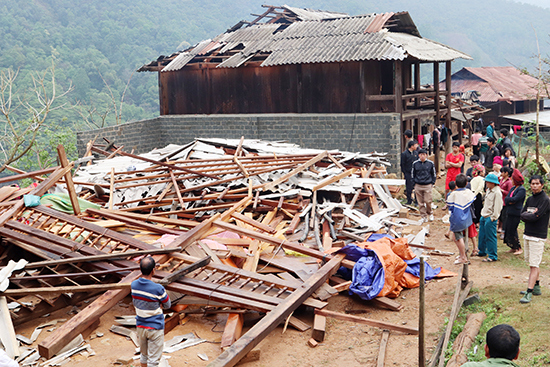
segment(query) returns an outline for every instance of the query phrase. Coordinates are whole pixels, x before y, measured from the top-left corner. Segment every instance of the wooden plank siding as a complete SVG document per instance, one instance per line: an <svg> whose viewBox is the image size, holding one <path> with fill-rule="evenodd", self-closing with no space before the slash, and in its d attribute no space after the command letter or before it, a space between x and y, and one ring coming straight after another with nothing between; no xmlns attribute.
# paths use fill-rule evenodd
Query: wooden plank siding
<svg viewBox="0 0 550 367"><path fill-rule="evenodd" d="M347 113L388 112L388 101L367 101L366 95L379 95L383 89L385 94L393 94L393 62L380 61L359 61L355 62L306 64L260 67L258 62L236 68L215 68L204 64L190 65L178 71L160 73L160 115L187 114L229 114L252 113ZM381 87L381 80L390 80Z"/></svg>

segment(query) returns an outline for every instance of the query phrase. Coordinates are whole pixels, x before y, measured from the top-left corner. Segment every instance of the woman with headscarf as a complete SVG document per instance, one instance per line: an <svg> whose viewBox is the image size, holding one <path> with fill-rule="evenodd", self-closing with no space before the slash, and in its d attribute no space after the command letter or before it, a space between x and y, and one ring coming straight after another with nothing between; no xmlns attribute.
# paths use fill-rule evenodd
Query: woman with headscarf
<svg viewBox="0 0 550 367"><path fill-rule="evenodd" d="M526 191L523 186L524 178L518 169L514 169L512 175L513 186L508 193L504 200L507 210L507 218L504 224L504 243L506 244L511 248L508 252L518 256L523 253L519 239L517 228L520 222L520 216L526 195Z"/></svg>

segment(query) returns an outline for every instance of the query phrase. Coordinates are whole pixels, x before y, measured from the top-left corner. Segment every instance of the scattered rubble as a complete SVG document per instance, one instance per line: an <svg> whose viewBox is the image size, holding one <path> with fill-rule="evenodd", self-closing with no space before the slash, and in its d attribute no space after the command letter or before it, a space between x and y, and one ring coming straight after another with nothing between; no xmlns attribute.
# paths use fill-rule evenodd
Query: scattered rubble
<svg viewBox="0 0 550 367"><path fill-rule="evenodd" d="M193 312L229 313L221 343L224 351L210 366L232 366L247 354L259 358L253 348L272 330L282 323L304 331L312 328L291 314L301 305L311 306L316 314L310 346L315 347L324 337L323 318L331 317L414 334L419 329L323 310L328 299L339 292L356 290L356 282L335 275L342 265L350 273L358 260L340 251L351 246L363 251L370 251L395 274L381 283L384 288L372 302L394 311L401 309L398 302L379 295L397 297L401 288L418 286L418 276L405 272L406 265L424 250L437 252L423 243L430 227L414 219L395 197L405 181L387 177L385 154L312 150L281 142L268 141L237 139L198 139L184 146L171 145L137 156L108 141L102 145L89 142L87 155L77 162L67 162L62 145L58 149L60 166L36 172L22 173L0 179L1 184L29 177L37 182L26 189L0 187L0 234L4 241L0 248L2 261L0 305L2 321L16 326L69 305L76 314L68 320L52 320L40 325L30 337L12 334L13 327L4 328L0 335L8 355L23 365L59 366L78 353L89 359L94 353L84 339L94 331L100 316L129 294L131 281L139 277L138 259L146 255L154 256L158 265L156 280L181 296L174 300L175 312L166 316L166 330L171 330ZM193 333L166 340L165 354L206 342ZM137 343L132 317L120 317L110 330ZM257 313L259 321L242 335L244 313ZM34 348L20 347L19 342L32 346L46 326L49 335ZM82 310L75 304L99 295ZM190 309L187 305L209 304L208 309ZM115 361L121 364L131 363L131 358L122 357ZM26 256L16 264L9 258L20 258L22 253ZM93 337L103 337L103 333L93 332ZM35 196L41 201L29 205Z"/></svg>

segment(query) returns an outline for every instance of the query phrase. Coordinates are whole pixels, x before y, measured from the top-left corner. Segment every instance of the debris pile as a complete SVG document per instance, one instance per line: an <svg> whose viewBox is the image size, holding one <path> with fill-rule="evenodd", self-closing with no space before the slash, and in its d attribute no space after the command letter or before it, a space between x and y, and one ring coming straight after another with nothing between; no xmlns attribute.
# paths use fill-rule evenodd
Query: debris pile
<svg viewBox="0 0 550 367"><path fill-rule="evenodd" d="M19 342L32 345L44 327L52 330L38 345L39 356L50 360L40 365L58 365L76 353L95 354L83 340L96 328L101 316L129 294L131 281L139 277L139 257L153 255L158 265L154 278L177 296L175 311L166 317L166 329L171 331L192 309L186 305L209 304L209 312L229 313L221 345L225 350L211 366L233 366L282 321L304 332L311 327L291 314L302 304L315 308L312 346L323 339L323 317L342 318L394 330L417 333L417 329L322 310L332 295L351 289L353 281L335 275L341 266L352 270L356 263L339 250L351 244L374 253L384 246L389 250L377 262L388 261L392 249L397 260L395 285L382 284L387 295L395 296L403 286L415 286L402 265L424 249L424 238L430 228L420 228L420 222L407 218L407 210L394 197L405 180L388 178L385 154L369 154L303 149L293 144L242 139L238 140L220 139L198 139L185 146L172 145L137 156L107 141L102 145L90 142L85 157L75 162L68 162L62 146L58 147L60 166L37 172L16 171L17 175L0 179L0 184L30 177L37 182L25 189L7 186L0 189L0 228L2 259L0 306L3 325L9 325L0 335L5 350L23 365L36 365L40 360L36 350L19 347ZM69 305L75 305L94 296L99 296L64 323L45 323L28 339L14 334L12 327ZM184 335L165 343L166 353L205 342L194 335ZM122 319L110 331L136 340L131 319ZM244 311L265 315L240 338ZM385 297L377 297L372 301L392 310L400 310L400 304ZM371 245L365 243L389 235L393 238L403 237L409 232L408 237ZM410 224L420 231L415 236L405 229ZM25 253L25 260L8 265L6 260L20 258Z"/></svg>

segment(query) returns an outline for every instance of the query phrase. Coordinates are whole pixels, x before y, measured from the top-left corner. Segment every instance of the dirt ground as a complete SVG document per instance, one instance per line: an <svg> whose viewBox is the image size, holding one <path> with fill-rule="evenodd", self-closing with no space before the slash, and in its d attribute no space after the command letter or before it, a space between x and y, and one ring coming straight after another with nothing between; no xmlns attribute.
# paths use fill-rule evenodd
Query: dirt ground
<svg viewBox="0 0 550 367"><path fill-rule="evenodd" d="M377 328L327 318L327 327L325 341L315 348L308 347L307 342L311 336L311 330L300 332L290 327L283 333L283 326L278 327L256 347L262 352L260 360L240 365L248 367L285 367L332 366L343 365L347 367L366 366L375 366L382 332ZM168 361L172 367L183 366L205 366L221 353L219 345L226 316L219 315L211 317L192 316L190 321L177 327L166 336L165 340L192 332L209 342L170 354ZM103 333L103 337L85 338L97 355L88 357L76 356L68 365L78 367L91 367L110 366L120 357L131 357L134 353L134 345L128 338L108 332L116 316L134 314L130 298L126 298L102 317L100 326L92 335ZM418 289L405 289L396 300L405 307L398 312L381 309L359 299L343 293L330 299L327 309L342 312L349 310L365 310L359 316L414 327L418 327ZM426 356L430 357L439 337L446 318L449 313L457 280L457 276L429 281L426 287ZM526 283L527 270L519 268L501 268L498 263L482 263L480 258L473 258L470 267L470 279L474 281L474 287L482 293L485 286L500 285ZM386 356L385 366L416 366L418 357L418 337L391 331ZM456 252L455 244L443 236L448 227L439 219L445 214L440 206L435 212L436 220L430 224L430 234L425 243L443 251ZM441 266L455 272L460 268L452 264L455 256L431 256L427 262L433 267ZM46 319L38 319L18 327L16 332L29 337L36 326L43 323ZM300 309L293 315L312 325L313 311ZM65 309L52 314L49 319L70 317ZM206 354L210 361L202 361L197 354ZM43 331L35 345L47 336L48 332ZM543 274L544 283L548 284L547 275ZM254 323L245 324L245 329ZM504 245L499 240L499 248ZM83 303L80 308L87 306Z"/></svg>

